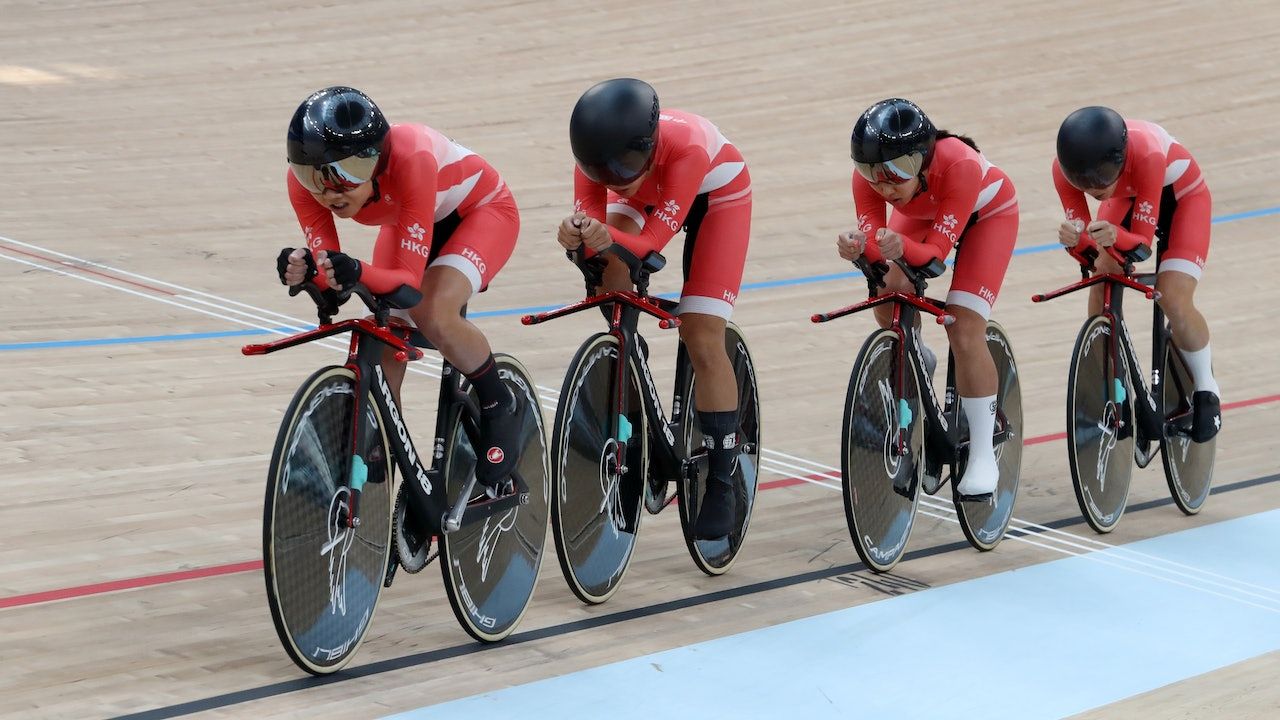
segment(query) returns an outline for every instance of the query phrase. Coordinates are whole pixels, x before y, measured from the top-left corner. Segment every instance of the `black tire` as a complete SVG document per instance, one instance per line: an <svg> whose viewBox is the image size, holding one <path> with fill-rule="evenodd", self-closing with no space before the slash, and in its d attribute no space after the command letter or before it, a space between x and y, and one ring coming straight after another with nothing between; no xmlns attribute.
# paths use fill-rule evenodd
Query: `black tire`
<svg viewBox="0 0 1280 720"><path fill-rule="evenodd" d="M1166 479L1172 498L1181 511L1188 515L1194 515L1200 511L1211 490L1216 452L1216 437L1204 443L1193 443L1188 435L1181 433L1173 434L1165 433L1160 442L1162 460ZM1162 400L1163 416L1166 420L1185 415L1184 425L1190 427L1191 400L1194 390L1194 382L1181 356L1172 341L1165 340L1164 378L1162 384Z"/></svg>
<svg viewBox="0 0 1280 720"><path fill-rule="evenodd" d="M590 337L577 352L566 375L558 404L553 440L551 517L557 553L563 574L572 592L586 604L604 603L616 591L629 566L639 530L648 458L648 432L639 377L631 361L625 374L630 435L625 452L626 473L610 473L607 466L615 451L615 434L608 424L611 389L618 372L618 342L613 336L603 333Z"/></svg>
<svg viewBox="0 0 1280 720"><path fill-rule="evenodd" d="M1124 353L1119 353L1121 367L1115 368L1108 357L1108 341L1113 329L1105 316L1093 316L1085 322L1076 340L1068 377L1066 426L1068 455L1074 491L1083 516L1096 533L1106 533L1115 528L1125 510L1133 467L1135 435L1135 422L1130 369Z"/></svg>
<svg viewBox="0 0 1280 720"><path fill-rule="evenodd" d="M734 370L738 389L738 436L742 447L748 448L750 452L741 452L734 476L737 524L727 537L701 541L694 538L694 527L705 491L706 463L700 463L696 479L682 478L678 485L679 514L686 546L696 566L705 573L712 576L724 574L733 564L745 539L756 497L760 449L760 408L755 368L744 336L736 325L728 323L726 329L726 350ZM703 436L697 426L696 413L693 409L694 376L691 371L684 395L689 406L682 415L678 442L683 442L685 458L703 446Z"/></svg>
<svg viewBox="0 0 1280 720"><path fill-rule="evenodd" d="M528 371L515 358L504 354L494 355L499 375L520 403L526 404L524 443L518 470L528 486L528 502L478 521L467 521L457 530L440 536L440 566L450 605L465 631L480 642L498 642L513 632L529 607L539 575L548 521L549 476L545 429L537 389ZM465 425L469 422L460 413L450 422L442 471L450 508L474 474L477 457Z"/></svg>
<svg viewBox="0 0 1280 720"><path fill-rule="evenodd" d="M353 529L338 526L337 515L346 510L351 491L347 483L352 461L350 436L356 383L351 370L334 366L318 370L299 389L285 413L270 462L264 509L263 552L267 597L276 631L289 657L303 670L318 675L333 673L348 664L368 632L381 593L391 547L392 492L388 466L390 446L370 395L362 407L369 414L359 446L369 472L358 505L359 526Z"/></svg>
<svg viewBox="0 0 1280 720"><path fill-rule="evenodd" d="M841 455L844 508L853 544L863 562L875 572L889 572L903 556L915 519L924 464L924 430L919 378L913 368L907 371L903 398L893 397L892 380L900 340L893 331L885 329L876 332L867 339L859 353L852 369L844 411ZM894 449L894 442L901 436L908 452L902 454ZM902 492L895 490L895 480Z"/></svg>
<svg viewBox="0 0 1280 720"><path fill-rule="evenodd" d="M1000 417L1004 422L995 429L1003 438L995 447L999 473L999 481L991 503L961 502L953 489L953 501L963 533L972 546L981 551L989 551L998 545L1003 538L1010 522L1017 496L1023 447L1023 418L1020 379L1011 345L1003 327L989 320L986 334L988 347L996 367L998 382L997 406ZM961 436L968 434L963 412L958 412Z"/></svg>

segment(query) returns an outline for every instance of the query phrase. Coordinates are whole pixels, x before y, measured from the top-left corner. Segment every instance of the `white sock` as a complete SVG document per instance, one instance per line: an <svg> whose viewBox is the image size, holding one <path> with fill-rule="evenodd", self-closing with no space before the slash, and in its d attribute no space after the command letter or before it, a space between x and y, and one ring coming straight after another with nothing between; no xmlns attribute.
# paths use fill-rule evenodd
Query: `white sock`
<svg viewBox="0 0 1280 720"><path fill-rule="evenodd" d="M1193 376L1196 391L1208 391L1220 397L1220 389L1212 373L1211 362L1211 353L1209 344L1206 344L1202 349L1191 352L1183 350L1179 350Z"/></svg>
<svg viewBox="0 0 1280 720"><path fill-rule="evenodd" d="M980 495L993 492L997 489L999 474L993 447L993 434L996 411L996 395L975 398L961 397L962 408L969 425L969 454L966 469L956 488L961 495Z"/></svg>
<svg viewBox="0 0 1280 720"><path fill-rule="evenodd" d="M976 456L990 457L994 461L993 437L996 414L997 395L983 397L961 397L962 408L969 425L969 454L971 463Z"/></svg>

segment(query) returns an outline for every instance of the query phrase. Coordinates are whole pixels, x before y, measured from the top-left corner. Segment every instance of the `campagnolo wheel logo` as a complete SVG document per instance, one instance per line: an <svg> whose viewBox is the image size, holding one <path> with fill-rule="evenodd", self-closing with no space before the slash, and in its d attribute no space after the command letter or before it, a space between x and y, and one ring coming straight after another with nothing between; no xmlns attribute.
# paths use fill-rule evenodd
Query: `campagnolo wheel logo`
<svg viewBox="0 0 1280 720"><path fill-rule="evenodd" d="M879 547L869 535L864 534L864 544L868 551L877 561L882 563L890 561L899 554L907 538L906 533L901 533L896 544L886 549Z"/></svg>

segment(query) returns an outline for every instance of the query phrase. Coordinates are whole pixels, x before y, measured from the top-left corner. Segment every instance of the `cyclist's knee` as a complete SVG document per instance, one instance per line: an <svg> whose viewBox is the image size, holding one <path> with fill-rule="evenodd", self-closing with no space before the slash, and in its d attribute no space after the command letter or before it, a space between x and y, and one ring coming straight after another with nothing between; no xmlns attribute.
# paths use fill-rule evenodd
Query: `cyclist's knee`
<svg viewBox="0 0 1280 720"><path fill-rule="evenodd" d="M434 343L454 329L456 325L465 322L461 315L462 306L452 302L448 302L440 298L427 297L421 305L414 310L413 317L420 331L430 340Z"/></svg>
<svg viewBox="0 0 1280 720"><path fill-rule="evenodd" d="M1156 287L1159 294L1158 302L1165 313L1171 317L1175 318L1194 311L1193 299L1196 282L1194 278L1179 272L1173 271L1158 274Z"/></svg>
<svg viewBox="0 0 1280 720"><path fill-rule="evenodd" d="M955 317L955 322L947 327L948 339L953 352L958 356L966 356L986 349L986 320L980 315L972 310L953 306L949 306L947 311Z"/></svg>
<svg viewBox="0 0 1280 720"><path fill-rule="evenodd" d="M725 353L725 329L726 323L723 319L713 316L694 313L687 313L681 317L682 324L679 328L680 338L688 350L693 361L698 364L711 361Z"/></svg>

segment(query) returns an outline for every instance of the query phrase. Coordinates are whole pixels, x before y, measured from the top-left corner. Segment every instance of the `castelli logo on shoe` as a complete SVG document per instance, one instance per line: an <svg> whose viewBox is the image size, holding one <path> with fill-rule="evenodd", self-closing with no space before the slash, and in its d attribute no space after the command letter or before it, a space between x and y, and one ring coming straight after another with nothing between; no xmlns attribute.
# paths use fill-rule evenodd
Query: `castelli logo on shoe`
<svg viewBox="0 0 1280 720"><path fill-rule="evenodd" d="M492 464L499 464L504 460L505 454L501 448L494 446L489 449L486 454L487 460Z"/></svg>

